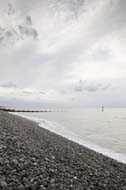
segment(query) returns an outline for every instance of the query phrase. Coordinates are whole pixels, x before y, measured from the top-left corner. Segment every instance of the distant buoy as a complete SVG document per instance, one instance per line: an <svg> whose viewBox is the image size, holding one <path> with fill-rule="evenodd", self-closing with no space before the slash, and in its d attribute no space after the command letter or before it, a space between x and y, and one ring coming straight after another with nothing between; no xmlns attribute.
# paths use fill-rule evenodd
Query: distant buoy
<svg viewBox="0 0 126 190"><path fill-rule="evenodd" d="M104 106L102 106L102 112L104 112Z"/></svg>

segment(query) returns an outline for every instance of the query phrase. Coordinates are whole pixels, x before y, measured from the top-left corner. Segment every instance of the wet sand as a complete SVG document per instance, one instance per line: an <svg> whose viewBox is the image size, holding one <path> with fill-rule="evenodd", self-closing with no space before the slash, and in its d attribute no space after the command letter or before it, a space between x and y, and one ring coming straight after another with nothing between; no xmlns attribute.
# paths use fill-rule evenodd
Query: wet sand
<svg viewBox="0 0 126 190"><path fill-rule="evenodd" d="M126 190L126 165L118 162L114 160L78 144L74 142L68 140L47 130L40 127L35 123L29 120L0 111L0 189L11 190L46 190L44 189L53 190L110 190Z"/></svg>

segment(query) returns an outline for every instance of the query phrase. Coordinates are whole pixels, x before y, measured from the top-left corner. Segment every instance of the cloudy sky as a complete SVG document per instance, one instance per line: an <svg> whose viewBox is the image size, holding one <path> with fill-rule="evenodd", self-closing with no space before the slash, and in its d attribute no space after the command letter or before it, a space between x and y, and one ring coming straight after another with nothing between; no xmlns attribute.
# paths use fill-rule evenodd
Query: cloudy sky
<svg viewBox="0 0 126 190"><path fill-rule="evenodd" d="M126 106L126 10L126 0L36 0L0 0L0 105L23 107L91 107L104 105L111 107L119 107Z"/></svg>

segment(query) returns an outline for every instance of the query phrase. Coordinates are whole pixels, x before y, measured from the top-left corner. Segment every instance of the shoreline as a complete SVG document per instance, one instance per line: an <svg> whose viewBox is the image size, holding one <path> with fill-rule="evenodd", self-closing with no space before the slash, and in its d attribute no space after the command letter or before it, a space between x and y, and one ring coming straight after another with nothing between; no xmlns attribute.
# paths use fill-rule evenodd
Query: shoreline
<svg viewBox="0 0 126 190"><path fill-rule="evenodd" d="M38 126L37 123L31 121L18 116L6 113L0 111L0 189L11 190L11 189L20 190L30 189L33 190L42 190L46 189L53 190L61 190L59 189L68 190L86 190L86 189L90 190L94 189L95 190L126 190L126 182L125 178L126 174L126 165L108 157L87 148L58 135Z"/></svg>
<svg viewBox="0 0 126 190"><path fill-rule="evenodd" d="M43 119L38 119L34 117L23 115L23 113L11 113L9 114L20 116L24 118L32 120L33 122L37 122L40 127L45 129L49 130L49 131L66 138L71 141L75 142L83 146L102 154L105 156L107 156L118 161L119 162L126 164L126 154L119 153L115 152L112 150L105 148L103 148L97 145L93 144L90 143L80 139L73 133L70 132L72 131L65 131L65 134L63 129L63 131L58 131L57 133L57 130L52 126L54 126L58 123L54 123L54 122ZM43 121L48 123L48 122L52 124L54 124L50 126L43 124ZM62 128L62 125L57 126L61 128Z"/></svg>

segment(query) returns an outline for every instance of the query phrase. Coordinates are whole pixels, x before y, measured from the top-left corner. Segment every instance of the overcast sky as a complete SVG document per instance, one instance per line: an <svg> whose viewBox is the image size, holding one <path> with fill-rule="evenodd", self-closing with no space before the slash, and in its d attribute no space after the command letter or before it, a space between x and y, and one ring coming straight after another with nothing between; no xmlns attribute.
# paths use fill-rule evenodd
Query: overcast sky
<svg viewBox="0 0 126 190"><path fill-rule="evenodd" d="M0 104L5 105L21 107L87 107L102 106L117 107L126 106L126 0L36 0L0 0Z"/></svg>

